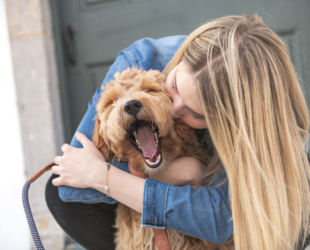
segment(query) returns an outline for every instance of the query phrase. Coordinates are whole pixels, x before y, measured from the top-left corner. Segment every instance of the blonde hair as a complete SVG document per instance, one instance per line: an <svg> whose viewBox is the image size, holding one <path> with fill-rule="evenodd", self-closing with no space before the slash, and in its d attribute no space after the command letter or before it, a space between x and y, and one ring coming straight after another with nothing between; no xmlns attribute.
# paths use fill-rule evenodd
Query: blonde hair
<svg viewBox="0 0 310 250"><path fill-rule="evenodd" d="M211 166L213 174L223 167L227 174L234 229L234 243L237 250L253 249L288 250L297 246L299 237L304 242L309 231L310 199L310 191L309 184L310 174L305 147L308 138L309 116L307 106L285 44L273 31L264 24L259 16L228 16L205 23L190 34L164 70L165 75L169 73L180 61L184 62L190 72L194 75L198 93L203 107L209 132L214 146L218 163Z"/></svg>

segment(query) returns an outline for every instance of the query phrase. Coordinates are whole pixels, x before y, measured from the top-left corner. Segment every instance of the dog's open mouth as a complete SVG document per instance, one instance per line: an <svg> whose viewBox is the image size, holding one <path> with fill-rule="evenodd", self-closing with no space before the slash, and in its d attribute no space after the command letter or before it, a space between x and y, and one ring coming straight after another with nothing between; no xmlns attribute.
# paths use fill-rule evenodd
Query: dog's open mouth
<svg viewBox="0 0 310 250"><path fill-rule="evenodd" d="M152 168L156 168L160 165L162 161L162 157L160 148L161 142L161 138L158 137L158 129L155 124L149 122L136 120L131 126L129 131L127 131L127 137L143 157L148 167Z"/></svg>

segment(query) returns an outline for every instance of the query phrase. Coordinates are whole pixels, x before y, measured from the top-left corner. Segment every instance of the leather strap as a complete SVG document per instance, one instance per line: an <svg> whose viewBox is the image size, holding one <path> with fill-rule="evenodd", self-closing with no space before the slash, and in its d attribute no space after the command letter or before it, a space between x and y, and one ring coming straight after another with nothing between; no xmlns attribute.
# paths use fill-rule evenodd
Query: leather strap
<svg viewBox="0 0 310 250"><path fill-rule="evenodd" d="M171 250L171 249L167 235L166 230L164 229L160 229L152 228L155 238L157 244L158 250ZM132 165L129 161L128 163L130 173L141 178L146 178L145 174L143 172L137 171L132 168Z"/></svg>
<svg viewBox="0 0 310 250"><path fill-rule="evenodd" d="M49 171L54 165L58 165L53 162L51 163L50 163L40 170L34 174L34 175L30 177L28 181L31 183L32 183L41 176L41 175L47 171Z"/></svg>
<svg viewBox="0 0 310 250"><path fill-rule="evenodd" d="M157 246L159 250L171 250L168 238L167 239L167 234L165 229L158 229L152 228L155 236L155 241L156 239Z"/></svg>

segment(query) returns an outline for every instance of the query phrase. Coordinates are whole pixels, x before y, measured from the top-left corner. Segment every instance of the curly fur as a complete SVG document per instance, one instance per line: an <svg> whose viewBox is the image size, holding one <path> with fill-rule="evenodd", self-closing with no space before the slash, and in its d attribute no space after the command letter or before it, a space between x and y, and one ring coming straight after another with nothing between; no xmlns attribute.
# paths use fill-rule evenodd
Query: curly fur
<svg viewBox="0 0 310 250"><path fill-rule="evenodd" d="M133 68L115 74L115 80L113 80L105 87L97 106L97 113L93 141L103 154L107 160L114 159L131 162L134 169L138 171L143 171L148 178L152 178L152 174L163 169L168 166L173 159L178 156L193 156L208 164L209 158L207 153L197 140L194 130L179 120L173 120L171 101L164 88L165 76L158 71L153 70L145 71ZM161 150L163 161L160 166L154 169L148 167L143 158L130 141L126 138L126 134L135 118L124 111L125 103L131 100L139 100L142 104L142 108L138 114L136 119L154 122L157 126L158 130L158 135L161 139ZM119 204L116 213L116 224L117 232L115 236L116 250L157 250L154 234L151 228L142 228L140 220L141 214L120 203ZM200 239L186 235L177 231L166 228L167 235L170 243L171 249L194 250L206 250L210 249L229 250L233 249L232 237L226 244L219 245Z"/></svg>

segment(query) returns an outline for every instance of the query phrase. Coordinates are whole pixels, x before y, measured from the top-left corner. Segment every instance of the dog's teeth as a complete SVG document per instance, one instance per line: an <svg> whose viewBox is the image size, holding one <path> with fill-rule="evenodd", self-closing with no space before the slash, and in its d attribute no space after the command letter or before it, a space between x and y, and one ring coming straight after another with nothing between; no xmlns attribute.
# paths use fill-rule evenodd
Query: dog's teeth
<svg viewBox="0 0 310 250"><path fill-rule="evenodd" d="M158 137L156 131L154 134L155 136L156 145L158 148Z"/></svg>
<svg viewBox="0 0 310 250"><path fill-rule="evenodd" d="M160 161L161 155L159 155L157 160L156 163L156 164Z"/></svg>
<svg viewBox="0 0 310 250"><path fill-rule="evenodd" d="M136 138L136 132L133 132L133 133Z"/></svg>
<svg viewBox="0 0 310 250"><path fill-rule="evenodd" d="M156 132L154 133L156 144L157 148L158 146L158 137Z"/></svg>
<svg viewBox="0 0 310 250"><path fill-rule="evenodd" d="M161 155L159 155L156 161L157 162L151 162L147 159L145 159L149 165L154 165L158 164L161 158Z"/></svg>

